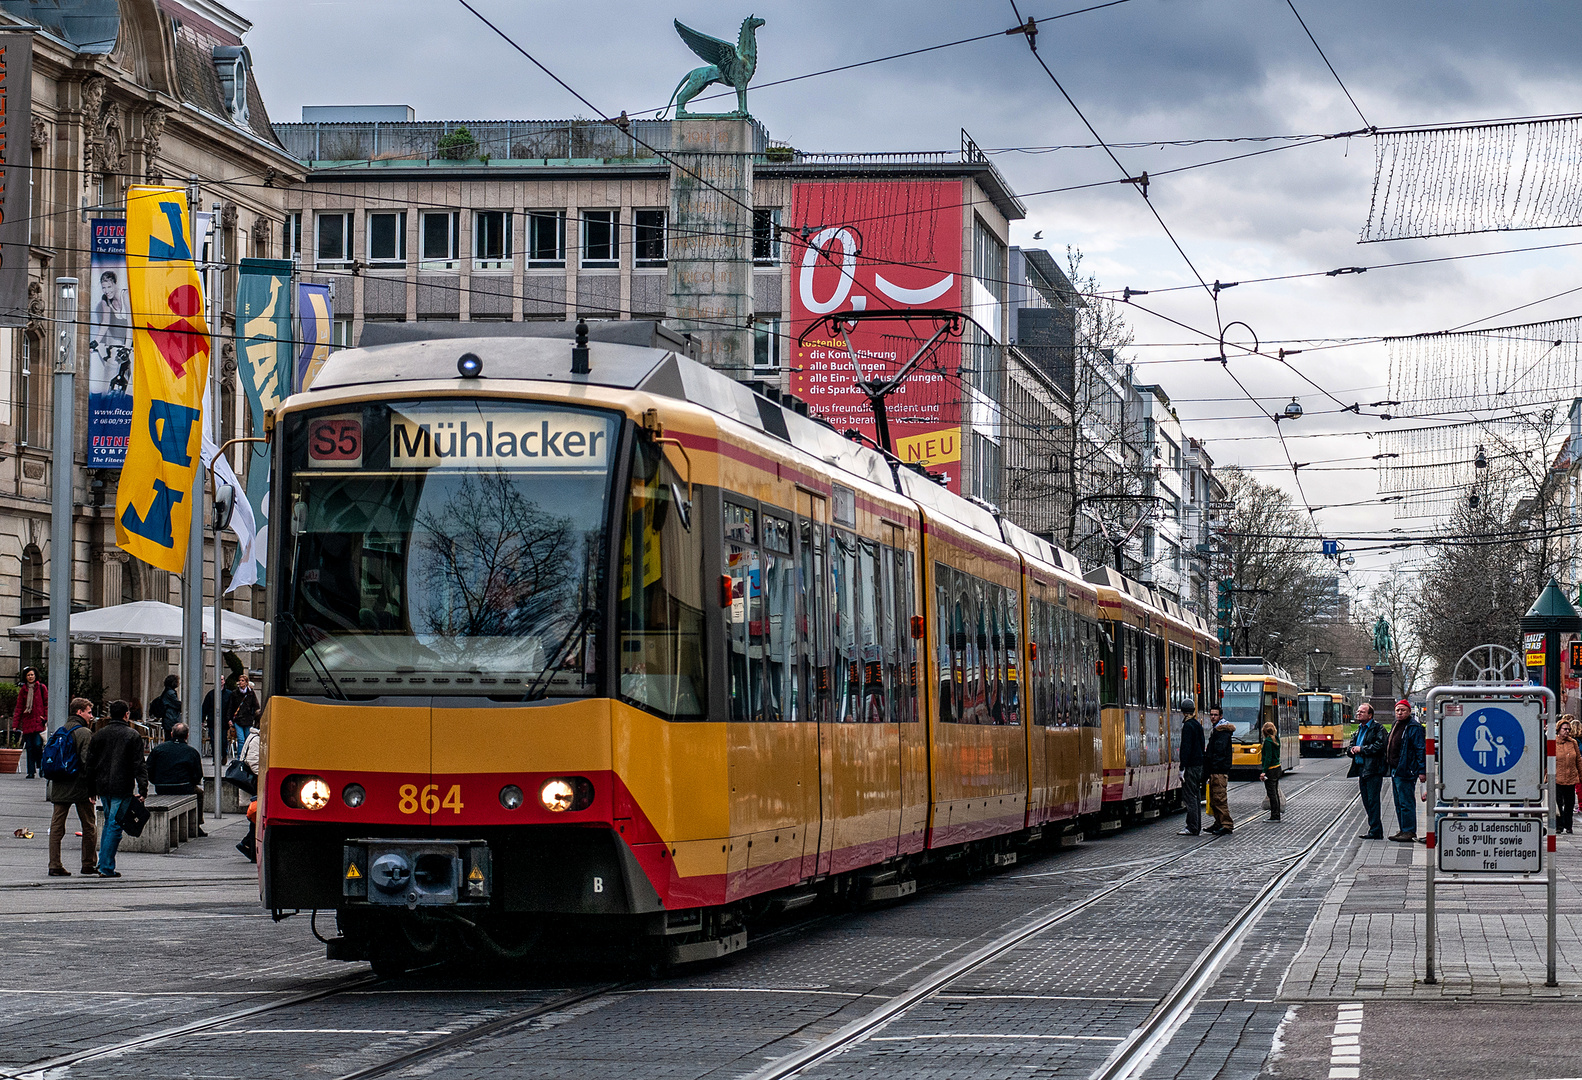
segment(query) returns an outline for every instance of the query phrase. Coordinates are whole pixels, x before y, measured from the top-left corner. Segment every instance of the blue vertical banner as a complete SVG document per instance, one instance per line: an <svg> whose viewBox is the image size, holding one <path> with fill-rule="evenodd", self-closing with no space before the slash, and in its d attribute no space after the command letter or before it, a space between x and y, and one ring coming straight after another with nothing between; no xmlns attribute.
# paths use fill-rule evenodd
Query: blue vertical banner
<svg viewBox="0 0 1582 1080"><path fill-rule="evenodd" d="M300 283L298 287L299 350L296 362L293 391L306 390L312 383L329 354L333 343L333 313L331 292L329 286Z"/></svg>
<svg viewBox="0 0 1582 1080"><path fill-rule="evenodd" d="M292 317L290 298L292 263L287 260L242 259L238 268L237 311L239 371L251 414L251 435L263 437L265 413L276 409L290 392L293 372ZM254 544L252 584L265 585L271 455L268 443L249 444L247 460L247 494L261 542ZM248 581L250 568L239 566L233 569L233 582Z"/></svg>
<svg viewBox="0 0 1582 1080"><path fill-rule="evenodd" d="M90 280L87 292L90 298L88 376L89 391L87 467L121 469L130 435L132 412L132 325L125 256L126 221L119 219L91 219Z"/></svg>

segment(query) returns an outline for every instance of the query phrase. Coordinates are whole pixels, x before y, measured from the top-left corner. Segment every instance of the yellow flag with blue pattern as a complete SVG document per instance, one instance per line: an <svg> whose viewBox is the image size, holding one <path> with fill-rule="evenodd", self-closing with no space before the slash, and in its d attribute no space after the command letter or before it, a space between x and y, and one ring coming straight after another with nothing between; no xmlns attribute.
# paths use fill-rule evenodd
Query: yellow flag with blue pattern
<svg viewBox="0 0 1582 1080"><path fill-rule="evenodd" d="M201 464L202 412L210 359L210 338L204 315L203 291L195 264L186 192L180 188L133 186L128 193L126 224L126 265L133 330L133 412L131 432L116 499L116 545L145 562L176 574L184 570Z"/></svg>

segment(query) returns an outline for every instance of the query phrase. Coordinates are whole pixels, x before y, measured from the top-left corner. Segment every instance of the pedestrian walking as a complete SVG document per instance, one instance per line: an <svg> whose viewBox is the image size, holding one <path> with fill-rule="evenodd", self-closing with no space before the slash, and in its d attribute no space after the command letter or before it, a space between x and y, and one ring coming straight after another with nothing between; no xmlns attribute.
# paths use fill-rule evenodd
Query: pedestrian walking
<svg viewBox="0 0 1582 1080"><path fill-rule="evenodd" d="M1556 832L1573 833L1573 821L1576 798L1576 785L1582 781L1582 756L1579 752L1573 717L1569 714L1563 714L1557 728L1555 759L1555 772L1557 809Z"/></svg>
<svg viewBox="0 0 1582 1080"><path fill-rule="evenodd" d="M48 837L49 876L59 877L72 876L62 863L62 846L70 811L75 806L81 827L81 874L93 877L97 872L97 845L93 783L86 763L93 732L94 713L91 701L76 697L70 703L70 711L66 722L52 735L43 758L41 770L47 781L46 801L53 805Z"/></svg>
<svg viewBox="0 0 1582 1080"><path fill-rule="evenodd" d="M234 846L251 861L256 862L256 809L257 803L256 798L250 806L247 814L249 825L247 836ZM260 756L259 751L259 736L258 729L254 727L239 751L239 756L244 764L257 776Z"/></svg>
<svg viewBox="0 0 1582 1080"><path fill-rule="evenodd" d="M1381 817L1380 801L1383 778L1388 770L1386 760L1387 737L1382 725L1375 720L1373 706L1365 702L1356 709L1359 725L1346 752L1353 758L1347 775L1358 779L1362 801L1367 815L1368 831L1357 835L1362 839L1384 839Z"/></svg>
<svg viewBox="0 0 1582 1080"><path fill-rule="evenodd" d="M21 733L26 760L26 778L31 779L35 778L42 756L43 734L47 725L48 688L39 678L37 670L30 666L23 669L13 719L13 727Z"/></svg>
<svg viewBox="0 0 1582 1080"><path fill-rule="evenodd" d="M1396 842L1415 842L1417 783L1426 780L1425 730L1408 701L1402 698L1394 706L1395 722L1389 735L1386 753L1386 763L1392 778L1395 809L1399 828L1389 839Z"/></svg>
<svg viewBox="0 0 1582 1080"><path fill-rule="evenodd" d="M189 745L189 727L179 722L172 730L172 738L151 749L147 759L148 777L156 794L196 795L198 800L198 823L197 836L206 838L207 834L203 829L204 776L202 758L198 751Z"/></svg>
<svg viewBox="0 0 1582 1080"><path fill-rule="evenodd" d="M1261 770L1260 778L1264 783L1269 803L1270 822L1281 821L1283 805L1279 788L1279 781L1283 773L1281 758L1281 748L1275 724L1267 721L1262 727Z"/></svg>
<svg viewBox="0 0 1582 1080"><path fill-rule="evenodd" d="M229 720L235 729L238 752L245 743L249 735L257 725L261 705L251 684L249 675L245 670L238 674L231 702Z"/></svg>
<svg viewBox="0 0 1582 1080"><path fill-rule="evenodd" d="M1182 704L1183 718L1178 758L1182 779L1182 801L1185 807L1185 823L1180 835L1199 836L1202 826L1202 802L1204 782L1205 735L1197 716L1196 702L1186 699Z"/></svg>
<svg viewBox="0 0 1582 1080"><path fill-rule="evenodd" d="M99 844L97 871L100 878L116 878L122 876L115 868L115 860L122 834L120 818L128 802L134 797L141 801L147 795L148 773L142 736L127 722L129 707L125 701L117 700L111 703L109 721L94 734L88 748L87 763L106 823Z"/></svg>
<svg viewBox="0 0 1582 1080"><path fill-rule="evenodd" d="M217 729L215 722L215 694L212 688L204 696L201 708L203 730L211 739L217 737L224 740L225 755L228 759L230 755L228 732L234 697L234 676L227 678L222 686L220 716L223 720Z"/></svg>
<svg viewBox="0 0 1582 1080"><path fill-rule="evenodd" d="M1235 826L1228 805L1228 781L1232 765L1234 724L1224 718L1221 708L1215 707L1210 710L1211 730L1205 751L1205 767L1209 783L1209 809L1215 821L1206 831L1215 835L1230 834Z"/></svg>
<svg viewBox="0 0 1582 1080"><path fill-rule="evenodd" d="M164 690L148 707L148 719L161 723L165 738L169 739L175 725L181 720L182 708L178 692L179 684L179 677L173 674L167 676L164 682Z"/></svg>

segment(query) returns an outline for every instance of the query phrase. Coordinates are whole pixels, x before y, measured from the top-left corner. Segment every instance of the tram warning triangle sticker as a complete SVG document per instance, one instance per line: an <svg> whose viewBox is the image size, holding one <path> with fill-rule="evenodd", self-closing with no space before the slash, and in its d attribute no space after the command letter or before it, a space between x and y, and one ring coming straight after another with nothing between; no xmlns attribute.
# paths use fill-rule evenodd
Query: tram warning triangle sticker
<svg viewBox="0 0 1582 1080"><path fill-rule="evenodd" d="M362 877L355 863L349 865L348 869L345 876L347 880L356 880Z"/></svg>

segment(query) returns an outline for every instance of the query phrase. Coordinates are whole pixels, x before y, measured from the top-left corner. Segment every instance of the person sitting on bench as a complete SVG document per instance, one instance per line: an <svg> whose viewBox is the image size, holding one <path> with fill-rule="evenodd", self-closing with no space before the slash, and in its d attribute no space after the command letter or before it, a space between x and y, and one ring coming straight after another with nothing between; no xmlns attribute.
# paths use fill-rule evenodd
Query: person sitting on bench
<svg viewBox="0 0 1582 1080"><path fill-rule="evenodd" d="M185 723L176 723L171 730L171 738L150 750L148 758L148 774L156 794L197 795L199 828L195 834L199 837L207 836L203 829L204 776L201 755L188 744L189 728Z"/></svg>

